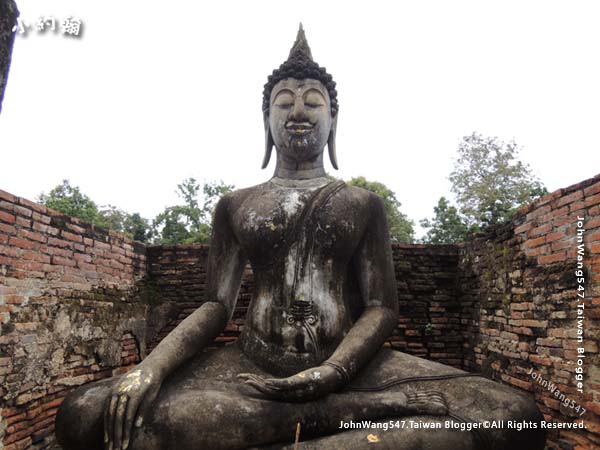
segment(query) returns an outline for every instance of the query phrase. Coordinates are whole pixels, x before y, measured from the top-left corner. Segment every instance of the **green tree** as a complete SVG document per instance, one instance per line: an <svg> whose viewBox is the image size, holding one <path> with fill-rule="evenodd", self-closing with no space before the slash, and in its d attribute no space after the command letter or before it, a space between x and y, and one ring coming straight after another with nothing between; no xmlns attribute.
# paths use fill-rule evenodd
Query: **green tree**
<svg viewBox="0 0 600 450"><path fill-rule="evenodd" d="M534 175L529 167L518 159L519 146L513 141L506 143L495 137L485 137L477 132L463 138L458 150L458 157L455 161L454 169L449 178L461 213L465 216L468 225L474 230L506 221L518 207L533 200L547 192L544 186Z"/></svg>
<svg viewBox="0 0 600 450"><path fill-rule="evenodd" d="M111 205L101 206L99 213L99 219L97 223L99 226L119 232L139 242L149 242L152 236L151 227L149 221L143 217L138 213L131 214L121 209Z"/></svg>
<svg viewBox="0 0 600 450"><path fill-rule="evenodd" d="M184 204L168 207L153 220L153 230L156 243L165 244L178 244L209 243L212 232L212 215L217 202L221 196L231 191L235 187L226 184L221 181L199 184L195 178L186 178L177 187L177 193Z"/></svg>
<svg viewBox="0 0 600 450"><path fill-rule="evenodd" d="M80 188L71 186L69 180L64 180L47 194L41 193L37 199L39 203L73 217L79 218L98 227L114 230L141 242L146 242L151 238L149 222L138 213L130 214L112 205L108 205L100 207L90 198L81 192Z"/></svg>
<svg viewBox="0 0 600 450"><path fill-rule="evenodd" d="M383 199L385 209L387 217L391 240L395 243L411 243L414 239L414 222L408 219L407 216L400 211L401 204L397 199L395 193L384 184L379 182L366 180L362 175L358 177L353 177L347 184L365 189L378 195Z"/></svg>
<svg viewBox="0 0 600 450"><path fill-rule="evenodd" d="M132 214L128 214L125 218L123 226L125 234L129 235L133 240L141 242L149 242L152 238L152 231L151 226L148 219L144 218L138 213L134 213Z"/></svg>
<svg viewBox="0 0 600 450"><path fill-rule="evenodd" d="M437 206L434 207L435 216L431 219L424 219L420 221L421 226L429 229L427 233L422 240L424 243L441 244L451 244L461 242L466 239L468 232L468 227L464 218L462 218L455 207L449 204L448 200L442 196L439 200Z"/></svg>
<svg viewBox="0 0 600 450"><path fill-rule="evenodd" d="M47 194L41 193L38 197L37 201L42 204L48 207L64 213L70 216L79 218L85 221L96 225L100 225L101 220L98 208L95 202L80 191L79 187L75 187L71 186L69 180L64 180Z"/></svg>
<svg viewBox="0 0 600 450"><path fill-rule="evenodd" d="M99 208L99 218L97 224L102 227L122 233L124 232L124 222L128 213L114 206L110 205L107 205Z"/></svg>

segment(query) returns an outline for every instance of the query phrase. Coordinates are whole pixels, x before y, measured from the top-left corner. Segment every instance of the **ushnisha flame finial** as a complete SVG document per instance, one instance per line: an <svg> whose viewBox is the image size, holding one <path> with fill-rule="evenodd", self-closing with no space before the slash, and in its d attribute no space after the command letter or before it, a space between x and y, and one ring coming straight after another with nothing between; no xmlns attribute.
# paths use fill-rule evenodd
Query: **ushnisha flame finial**
<svg viewBox="0 0 600 450"><path fill-rule="evenodd" d="M288 61L295 59L306 59L313 62L311 51L307 41L304 29L302 23L300 23L296 39L291 49L288 57Z"/></svg>

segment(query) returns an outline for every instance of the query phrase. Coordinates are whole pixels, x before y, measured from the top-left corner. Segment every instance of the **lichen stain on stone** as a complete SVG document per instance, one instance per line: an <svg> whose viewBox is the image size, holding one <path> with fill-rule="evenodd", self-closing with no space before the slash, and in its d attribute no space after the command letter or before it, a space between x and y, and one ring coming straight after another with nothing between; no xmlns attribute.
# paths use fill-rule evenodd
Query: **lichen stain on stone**
<svg viewBox="0 0 600 450"><path fill-rule="evenodd" d="M301 205L302 207L302 203L300 200L300 196L299 192L295 191L291 191L291 192L287 194L282 203L283 210L284 210L288 217L293 216L298 210Z"/></svg>
<svg viewBox="0 0 600 450"><path fill-rule="evenodd" d="M296 274L296 267L297 251L298 251L296 246L292 246L288 254L286 259L285 274L285 278L287 286L291 287L294 282Z"/></svg>
<svg viewBox="0 0 600 450"><path fill-rule="evenodd" d="M72 332L71 322L69 314L64 310L60 310L58 313L54 322L54 331L57 337L61 340L66 340Z"/></svg>
<svg viewBox="0 0 600 450"><path fill-rule="evenodd" d="M246 218L246 223L253 229L257 229L260 221L260 219L256 212L253 210L249 210L249 211Z"/></svg>

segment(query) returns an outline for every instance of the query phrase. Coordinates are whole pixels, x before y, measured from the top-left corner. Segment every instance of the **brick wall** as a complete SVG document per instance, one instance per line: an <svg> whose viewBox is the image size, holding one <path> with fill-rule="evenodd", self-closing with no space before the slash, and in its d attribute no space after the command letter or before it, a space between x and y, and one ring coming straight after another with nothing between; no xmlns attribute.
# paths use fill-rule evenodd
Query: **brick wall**
<svg viewBox="0 0 600 450"><path fill-rule="evenodd" d="M140 298L136 284L146 273L146 251L144 247L114 233L96 229L91 225L15 196L0 190L0 448L7 450L47 448L53 441L53 421L57 408L69 388L109 376L139 361L144 352L148 327L145 320L151 310Z"/></svg>
<svg viewBox="0 0 600 450"><path fill-rule="evenodd" d="M458 262L459 254L457 246L433 245L393 245L393 256L397 280L400 311L398 326L390 338L391 347L404 352L461 368L463 359L462 336L460 328L460 305L456 293L459 276L458 271Z"/></svg>
<svg viewBox="0 0 600 450"><path fill-rule="evenodd" d="M571 420L570 411L529 375L531 369L586 408L587 431L552 433L549 448L588 449L600 444L600 362L598 358L600 271L600 176L550 194L518 212L511 223L493 229L460 246L395 245L393 251L400 304L399 324L386 345L403 351L473 371L482 371L488 376L532 393L548 419ZM115 233L104 231L0 190L0 414L0 449L49 449L53 441L53 419L62 398L73 387L122 372L145 356L166 334L203 302L207 246L163 246L146 248ZM573 383L577 352L577 270L577 216L584 216L585 284L585 353L584 394L577 393ZM215 342L221 345L235 340L240 332L252 291L251 269L246 269L232 323Z"/></svg>
<svg viewBox="0 0 600 450"><path fill-rule="evenodd" d="M600 447L600 359L598 351L600 328L597 320L600 316L600 175L578 184L549 194L533 204L519 210L511 223L496 228L467 242L460 251L460 280L458 296L462 307L461 323L465 341L464 365L468 370L483 371L486 375L534 394L540 408L548 420L571 421L578 414L572 409L564 406L559 399L540 382L549 381L568 397L589 411L583 416L588 430L576 433L565 431L550 435L549 447L559 449L587 449ZM583 217L583 258L584 291L578 291L577 269L578 235L578 217ZM577 391L575 376L578 357L577 348L585 348L583 394ZM578 292L584 292L584 343L577 341Z"/></svg>

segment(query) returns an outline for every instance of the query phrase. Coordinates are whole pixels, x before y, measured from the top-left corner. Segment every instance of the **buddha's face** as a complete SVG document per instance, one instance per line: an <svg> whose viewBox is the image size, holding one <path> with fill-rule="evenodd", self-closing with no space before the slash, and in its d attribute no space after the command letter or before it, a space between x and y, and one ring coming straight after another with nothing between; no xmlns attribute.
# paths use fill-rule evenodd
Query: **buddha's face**
<svg viewBox="0 0 600 450"><path fill-rule="evenodd" d="M320 81L311 79L299 80L288 78L277 83L272 90L270 101L269 122L272 138L278 152L297 162L312 160L322 153L331 131L332 122L329 93Z"/></svg>

